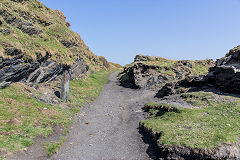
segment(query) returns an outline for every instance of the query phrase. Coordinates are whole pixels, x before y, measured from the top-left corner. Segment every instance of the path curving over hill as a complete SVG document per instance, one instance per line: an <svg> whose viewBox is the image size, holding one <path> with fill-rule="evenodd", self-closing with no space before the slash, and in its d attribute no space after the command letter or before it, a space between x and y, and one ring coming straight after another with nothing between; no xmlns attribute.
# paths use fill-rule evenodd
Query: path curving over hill
<svg viewBox="0 0 240 160"><path fill-rule="evenodd" d="M139 121L143 119L146 115L140 110L144 103L151 100L155 92L150 91L136 90L120 87L117 78L117 72L110 75L108 83L106 83L100 97L88 106L84 107L76 119L68 136L67 141L61 148L58 154L53 156L54 160L103 160L111 160L115 159L132 160L143 160L154 159L154 152L149 145L145 143L138 131Z"/></svg>

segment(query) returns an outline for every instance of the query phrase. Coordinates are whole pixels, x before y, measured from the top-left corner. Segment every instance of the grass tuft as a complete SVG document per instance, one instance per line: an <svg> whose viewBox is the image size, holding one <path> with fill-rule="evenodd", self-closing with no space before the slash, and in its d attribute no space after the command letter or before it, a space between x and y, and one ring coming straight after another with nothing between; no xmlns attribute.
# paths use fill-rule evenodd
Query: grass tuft
<svg viewBox="0 0 240 160"><path fill-rule="evenodd" d="M64 137L60 137L60 138L59 142L45 142L43 145L43 149L44 151L49 157L53 155L53 154L58 152L62 144L64 143L65 139Z"/></svg>

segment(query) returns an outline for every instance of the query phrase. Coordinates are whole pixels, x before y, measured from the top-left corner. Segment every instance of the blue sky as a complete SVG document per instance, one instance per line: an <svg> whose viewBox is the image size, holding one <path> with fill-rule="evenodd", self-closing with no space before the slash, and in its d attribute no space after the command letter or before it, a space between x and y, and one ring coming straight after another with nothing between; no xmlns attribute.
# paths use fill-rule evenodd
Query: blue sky
<svg viewBox="0 0 240 160"><path fill-rule="evenodd" d="M140 53L145 55L158 56L173 59L203 59L210 58L214 59L222 57L232 48L240 44L240 22L239 20L240 0L60 0L40 0L49 8L61 10L67 17L67 21L71 22L71 29L80 34L82 38L92 51L97 55L103 55L109 60L124 65L132 62L135 55Z"/></svg>

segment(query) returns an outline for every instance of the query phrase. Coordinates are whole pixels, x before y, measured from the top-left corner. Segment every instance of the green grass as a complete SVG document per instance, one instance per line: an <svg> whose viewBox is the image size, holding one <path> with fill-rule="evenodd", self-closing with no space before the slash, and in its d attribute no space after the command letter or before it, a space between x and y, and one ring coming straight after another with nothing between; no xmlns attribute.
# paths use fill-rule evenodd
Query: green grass
<svg viewBox="0 0 240 160"><path fill-rule="evenodd" d="M193 61L193 67L191 71L191 75L195 76L200 75L206 75L208 72L210 66L207 64L203 62L202 63L198 61Z"/></svg>
<svg viewBox="0 0 240 160"><path fill-rule="evenodd" d="M181 97L185 99L185 101L195 106L202 106L206 105L210 103L210 101L213 101L214 99L214 94L210 92L192 92L190 93L185 93L181 94Z"/></svg>
<svg viewBox="0 0 240 160"><path fill-rule="evenodd" d="M59 107L56 107L43 103L32 97L25 91L26 86L22 84L14 84L4 89L0 90L0 147L10 152L13 152L21 149L26 148L33 144L33 139L39 136L46 137L50 135L53 130L52 126L56 125L66 127L71 123L71 119L72 113Z"/></svg>
<svg viewBox="0 0 240 160"><path fill-rule="evenodd" d="M0 154L0 160L7 160L5 156L1 156Z"/></svg>
<svg viewBox="0 0 240 160"><path fill-rule="evenodd" d="M64 137L60 137L60 139L57 143L56 141L52 142L47 142L43 144L43 149L45 152L49 157L53 155L53 154L58 152L62 144L64 143L65 139Z"/></svg>
<svg viewBox="0 0 240 160"><path fill-rule="evenodd" d="M9 152L14 152L26 148L30 146L34 143L34 138L39 136L43 137L47 137L52 134L54 125L63 128L63 135L66 135L68 132L68 127L72 122L72 117L80 111L80 107L87 103L91 102L97 98L101 92L104 85L107 82L110 71L101 70L90 75L84 79L75 80L70 83L70 98L69 107L62 108L59 106L53 106L39 101L31 96L26 90L30 90L33 92L37 92L37 91L23 84L19 83L14 84L4 89L0 90L0 148L5 150ZM57 143L52 145L48 145L49 148L57 148Z"/></svg>
<svg viewBox="0 0 240 160"><path fill-rule="evenodd" d="M222 101L207 101L206 106L199 109L182 108L180 113L172 112L167 112L160 116L153 114L146 120L140 122L148 128L150 128L157 132L162 133L158 141L165 145L185 146L195 148L203 148L212 149L218 146L222 143L237 143L240 136L240 132L239 128L240 124L240 99L236 99L232 102ZM154 112L151 110L152 114ZM206 93L207 95L210 93Z"/></svg>
<svg viewBox="0 0 240 160"><path fill-rule="evenodd" d="M96 72L93 74L84 79L80 79L71 81L70 84L70 99L69 103L74 106L81 106L86 103L90 103L91 102L97 98L101 92L104 85L108 80L109 73L111 72L103 70L102 70L97 72Z"/></svg>

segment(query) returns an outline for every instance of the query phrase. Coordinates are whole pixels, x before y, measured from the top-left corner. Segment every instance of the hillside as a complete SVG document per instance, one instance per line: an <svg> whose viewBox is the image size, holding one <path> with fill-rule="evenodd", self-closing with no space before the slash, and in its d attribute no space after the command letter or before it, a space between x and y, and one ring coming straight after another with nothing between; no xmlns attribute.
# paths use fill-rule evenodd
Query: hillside
<svg viewBox="0 0 240 160"><path fill-rule="evenodd" d="M62 12L57 10L52 10L43 5L42 3L37 0L1 0L0 15L1 35L0 44L1 42L0 51L0 56L5 59L16 55L23 54L23 60L28 62L35 61L39 59L49 53L51 57L50 59L58 62L59 63L71 65L75 62L77 58L83 58L86 64L90 66L93 69L95 69L93 65L96 65L96 69L103 64L97 56L92 53L78 34L73 32L70 28L70 23L66 22L66 18Z"/></svg>
<svg viewBox="0 0 240 160"><path fill-rule="evenodd" d="M78 34L73 32L70 28L70 23L66 22L66 18L61 11L49 9L37 0L1 0L0 5L0 104L0 159L20 151L26 150L36 142L36 145L45 150L46 154L53 154L63 142L64 137L68 132L68 127L72 123L73 118L84 104L89 103L96 99L101 92L103 86L107 81L109 73L122 67L117 64L108 62L103 56L97 56L93 54Z"/></svg>

